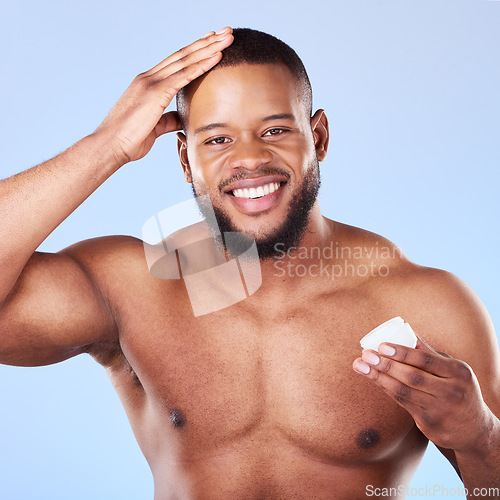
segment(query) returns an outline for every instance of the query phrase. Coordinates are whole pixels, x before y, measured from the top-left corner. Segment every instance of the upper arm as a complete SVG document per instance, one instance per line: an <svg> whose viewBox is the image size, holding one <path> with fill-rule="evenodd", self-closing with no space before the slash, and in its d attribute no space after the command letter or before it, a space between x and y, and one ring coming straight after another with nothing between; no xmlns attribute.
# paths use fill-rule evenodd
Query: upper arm
<svg viewBox="0 0 500 500"><path fill-rule="evenodd" d="M456 359L466 362L472 369L478 380L484 400L495 414L500 415L500 355L497 339L492 321L485 307L477 296L467 284L453 274L440 270L428 268L420 268L413 276L409 289L413 291L409 296L408 321L419 336L438 352L442 352Z"/></svg>
<svg viewBox="0 0 500 500"><path fill-rule="evenodd" d="M466 362L472 369L478 380L484 400L496 416L500 418L500 354L497 339L492 321L485 307L476 294L461 280L453 275L447 273L444 283L445 291L448 297L445 296L444 307L450 309L450 318L447 326L443 326L447 331L449 348L446 352L453 357Z"/></svg>
<svg viewBox="0 0 500 500"><path fill-rule="evenodd" d="M0 311L0 363L22 366L38 366L58 362L88 350L93 343L110 339L115 333L116 327L110 310L91 273L71 251L63 251L56 254L36 252L27 263L14 288L9 295Z"/></svg>
<svg viewBox="0 0 500 500"><path fill-rule="evenodd" d="M425 320L426 326L422 323L419 327L418 332L422 338L428 342L430 346L468 364L477 378L484 401L495 415L500 419L500 355L497 339L492 321L484 305L470 287L457 277L447 272L435 270L429 270L430 280L424 288L425 294L424 304L427 312ZM454 467L460 475L455 455L453 450L438 448Z"/></svg>
<svg viewBox="0 0 500 500"><path fill-rule="evenodd" d="M484 305L468 285L452 274L441 270L416 266L416 272L410 274L410 287L405 280L405 294L409 300L402 312L417 334L435 350L467 363L477 378L484 401L495 415L500 419L500 356L496 334L490 317ZM438 448L460 475L454 451L438 447Z"/></svg>

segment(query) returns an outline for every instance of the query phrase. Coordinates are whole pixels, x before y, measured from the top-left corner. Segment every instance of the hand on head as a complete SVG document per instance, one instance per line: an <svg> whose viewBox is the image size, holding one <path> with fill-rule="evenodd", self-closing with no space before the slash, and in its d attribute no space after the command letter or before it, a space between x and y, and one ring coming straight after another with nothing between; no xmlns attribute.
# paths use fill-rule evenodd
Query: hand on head
<svg viewBox="0 0 500 500"><path fill-rule="evenodd" d="M106 136L119 166L144 157L151 149L157 137L169 132L181 130L182 128L177 112L163 113L180 89L209 70L219 62L222 57L222 51L233 42L232 30L229 26L216 33L212 31L193 43L183 48L171 55L151 69L137 76L98 128L95 133Z"/></svg>

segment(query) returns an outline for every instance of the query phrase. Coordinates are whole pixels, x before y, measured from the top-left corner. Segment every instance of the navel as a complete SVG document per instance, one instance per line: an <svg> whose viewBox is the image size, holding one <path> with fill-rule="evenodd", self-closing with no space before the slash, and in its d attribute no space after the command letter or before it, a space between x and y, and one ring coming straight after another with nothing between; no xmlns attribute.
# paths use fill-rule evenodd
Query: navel
<svg viewBox="0 0 500 500"><path fill-rule="evenodd" d="M375 447L379 441L380 437L378 432L373 429L367 429L360 432L357 439L357 444L359 448L365 449L369 449Z"/></svg>
<svg viewBox="0 0 500 500"><path fill-rule="evenodd" d="M181 428L185 425L186 421L186 419L182 411L179 409L173 408L170 412L170 420L172 424L175 428Z"/></svg>

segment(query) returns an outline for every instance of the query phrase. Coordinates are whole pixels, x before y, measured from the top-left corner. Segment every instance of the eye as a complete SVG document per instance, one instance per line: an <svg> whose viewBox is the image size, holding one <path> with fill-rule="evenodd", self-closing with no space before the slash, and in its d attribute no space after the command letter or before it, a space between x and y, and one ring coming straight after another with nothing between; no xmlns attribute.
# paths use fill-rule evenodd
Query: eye
<svg viewBox="0 0 500 500"><path fill-rule="evenodd" d="M205 144L210 145L210 144L217 145L224 144L231 141L230 140L230 139L226 137L217 137L215 138L210 140L206 142L205 143Z"/></svg>
<svg viewBox="0 0 500 500"><path fill-rule="evenodd" d="M266 131L263 135L264 136L274 136L279 135L283 133L288 132L288 130L281 128L274 128Z"/></svg>

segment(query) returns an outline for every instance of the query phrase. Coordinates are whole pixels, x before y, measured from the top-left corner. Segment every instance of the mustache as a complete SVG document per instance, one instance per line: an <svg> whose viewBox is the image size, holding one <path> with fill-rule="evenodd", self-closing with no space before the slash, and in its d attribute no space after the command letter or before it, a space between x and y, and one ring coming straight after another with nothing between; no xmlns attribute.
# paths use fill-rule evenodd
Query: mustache
<svg viewBox="0 0 500 500"><path fill-rule="evenodd" d="M251 179L267 175L280 175L286 178L287 182L290 178L290 174L286 171L282 169L277 167L268 166L264 166L251 172L243 170L236 173L227 179L226 179L219 184L219 191L222 193L227 186L234 182L247 179Z"/></svg>

